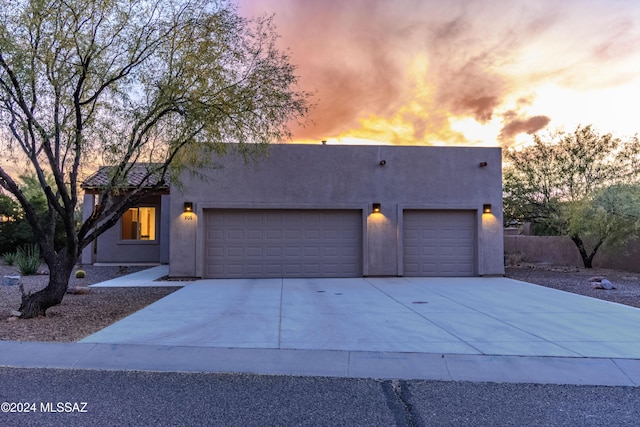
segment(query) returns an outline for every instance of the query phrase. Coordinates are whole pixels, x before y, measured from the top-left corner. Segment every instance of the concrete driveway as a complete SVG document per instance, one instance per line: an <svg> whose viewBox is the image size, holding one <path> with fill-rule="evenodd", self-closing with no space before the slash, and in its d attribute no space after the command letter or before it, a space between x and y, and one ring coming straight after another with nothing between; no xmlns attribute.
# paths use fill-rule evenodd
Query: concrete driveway
<svg viewBox="0 0 640 427"><path fill-rule="evenodd" d="M228 348L326 350L474 355L541 356L640 359L640 310L504 278L351 278L347 279L261 279L199 280L120 321L84 339L83 343L138 344L173 346Z"/></svg>

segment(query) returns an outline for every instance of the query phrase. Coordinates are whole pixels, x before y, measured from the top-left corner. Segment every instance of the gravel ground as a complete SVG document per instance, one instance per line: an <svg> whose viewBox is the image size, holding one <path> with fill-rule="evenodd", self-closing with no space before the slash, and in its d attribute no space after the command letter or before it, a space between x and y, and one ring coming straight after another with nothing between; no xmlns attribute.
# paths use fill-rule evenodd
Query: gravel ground
<svg viewBox="0 0 640 427"><path fill-rule="evenodd" d="M117 288L92 288L89 295L66 295L61 305L48 309L46 317L34 319L21 319L11 316L11 311L18 309L21 301L20 289L16 286L0 286L0 340L73 342L81 339L150 304L178 289L174 287ZM507 277L561 290L640 308L640 273L632 273L603 269L581 269L574 267L566 267L526 264L506 268ZM69 286L85 286L144 269L144 267L129 267L124 270L119 267L84 266L87 276L83 279L76 279L73 274ZM26 291L33 291L43 288L47 284L48 276L43 274L21 278ZM595 289L588 279L594 276L607 277L617 288L612 290ZM0 265L0 275L17 275L17 268Z"/></svg>
<svg viewBox="0 0 640 427"><path fill-rule="evenodd" d="M89 294L82 295L66 294L61 304L49 309L46 316L34 319L21 319L11 316L11 312L20 308L21 294L18 286L0 286L0 340L73 342L83 338L179 289L175 287L117 288L92 288ZM87 276L83 279L76 279L73 273L69 286L86 286L138 271L142 270L146 267L132 267L122 268L115 266L82 266ZM45 287L48 281L48 275L41 274L32 276L24 276L21 280L26 292L34 292ZM0 265L0 276L9 275L19 275L17 267ZM46 272L46 266L39 271Z"/></svg>
<svg viewBox="0 0 640 427"><path fill-rule="evenodd" d="M633 273L615 270L595 268L587 269L574 267L524 264L513 267L507 267L506 272L507 277L569 292L640 308L640 273ZM616 288L611 290L597 289L590 283L589 279L597 276L606 278L613 283Z"/></svg>

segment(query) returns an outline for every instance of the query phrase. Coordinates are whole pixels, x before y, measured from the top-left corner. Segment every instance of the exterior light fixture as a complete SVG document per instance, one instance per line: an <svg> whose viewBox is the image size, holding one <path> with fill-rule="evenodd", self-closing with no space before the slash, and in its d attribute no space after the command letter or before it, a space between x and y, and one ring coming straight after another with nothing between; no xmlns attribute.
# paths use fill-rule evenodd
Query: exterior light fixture
<svg viewBox="0 0 640 427"><path fill-rule="evenodd" d="M184 213L189 213L193 212L193 203L191 202L185 202L184 205Z"/></svg>
<svg viewBox="0 0 640 427"><path fill-rule="evenodd" d="M373 203L372 206L372 213L380 213L381 211L381 204L379 203Z"/></svg>
<svg viewBox="0 0 640 427"><path fill-rule="evenodd" d="M486 162L480 162L479 165L480 168L485 167L489 164Z"/></svg>
<svg viewBox="0 0 640 427"><path fill-rule="evenodd" d="M492 205L490 204L484 204L483 207L483 213L489 214L492 213Z"/></svg>

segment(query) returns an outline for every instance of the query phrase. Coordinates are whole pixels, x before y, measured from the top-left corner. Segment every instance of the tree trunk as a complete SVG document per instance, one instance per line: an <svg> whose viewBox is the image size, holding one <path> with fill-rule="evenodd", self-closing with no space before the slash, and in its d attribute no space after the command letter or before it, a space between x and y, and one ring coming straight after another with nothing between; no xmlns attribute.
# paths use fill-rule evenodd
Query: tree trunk
<svg viewBox="0 0 640 427"><path fill-rule="evenodd" d="M593 268L593 259L602 243L603 243L604 239L602 238L597 242L590 254L587 254L586 249L582 240L578 235L573 235L570 239L574 242L578 249L582 258L583 262L585 268Z"/></svg>
<svg viewBox="0 0 640 427"><path fill-rule="evenodd" d="M68 287L69 279L75 263L75 259L66 259L60 255L55 263L49 266L49 283L45 288L32 294L23 294L20 308L21 318L33 318L46 315L46 310L51 307L61 303Z"/></svg>

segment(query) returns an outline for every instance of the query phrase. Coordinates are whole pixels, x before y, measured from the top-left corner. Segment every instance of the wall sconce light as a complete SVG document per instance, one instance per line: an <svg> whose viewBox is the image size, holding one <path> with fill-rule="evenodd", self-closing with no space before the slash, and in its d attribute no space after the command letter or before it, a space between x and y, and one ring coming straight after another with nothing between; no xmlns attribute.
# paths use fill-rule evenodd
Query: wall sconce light
<svg viewBox="0 0 640 427"><path fill-rule="evenodd" d="M490 204L484 204L483 207L483 213L489 214L492 213L492 205Z"/></svg>
<svg viewBox="0 0 640 427"><path fill-rule="evenodd" d="M372 213L380 213L381 211L381 204L379 203L373 203L372 206Z"/></svg>
<svg viewBox="0 0 640 427"><path fill-rule="evenodd" d="M184 213L189 213L193 212L193 203L191 202L185 202L184 205Z"/></svg>
<svg viewBox="0 0 640 427"><path fill-rule="evenodd" d="M486 162L480 162L479 165L481 168L484 167L485 167L489 164Z"/></svg>

